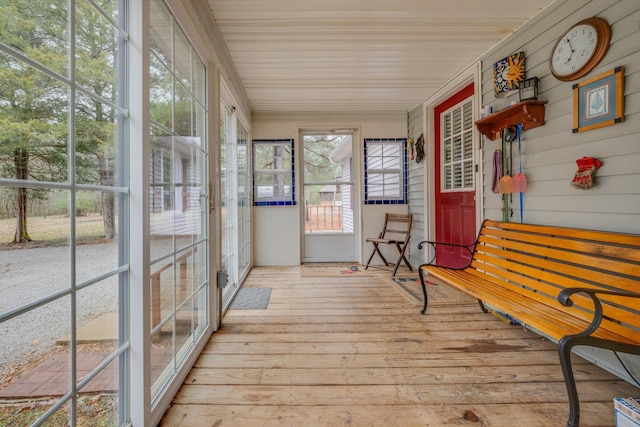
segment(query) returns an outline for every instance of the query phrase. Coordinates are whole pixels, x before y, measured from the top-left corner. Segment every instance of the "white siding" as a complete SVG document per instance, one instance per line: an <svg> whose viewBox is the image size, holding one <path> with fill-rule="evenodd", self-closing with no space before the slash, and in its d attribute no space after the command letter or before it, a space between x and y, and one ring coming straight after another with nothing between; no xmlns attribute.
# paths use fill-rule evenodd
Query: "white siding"
<svg viewBox="0 0 640 427"><path fill-rule="evenodd" d="M343 230L350 233L354 232L354 212L352 208L352 203L356 203L356 200L352 198L353 194L351 187L347 185L341 187L341 194ZM351 180L351 173L357 173L357 171L351 171L352 157L350 156L342 161L342 180L347 181Z"/></svg>
<svg viewBox="0 0 640 427"><path fill-rule="evenodd" d="M634 1L570 0L553 6L483 58L483 105L493 105L495 111L505 107L512 99L494 99L492 84L492 64L512 52L525 51L527 76L540 77L540 99L547 100L545 125L523 133L522 149L523 153L522 162L528 185L524 198L524 222L636 233L640 232L640 146L637 139L640 128L640 54L638 50L640 10L640 2ZM608 52L597 68L579 81L592 77L619 66L625 66L625 122L582 133L573 133L573 82L559 82L549 73L548 58L555 41L567 29L580 20L596 15L607 20L612 28L612 40ZM499 146L499 141L484 140L484 170L485 218L501 219L501 198L490 191L492 151ZM591 190L578 190L569 185L577 168L575 161L584 156L596 157L604 163L595 176L596 185ZM519 221L519 201L514 197L512 221ZM514 154L514 168L517 164L517 158ZM517 142L513 151L517 156Z"/></svg>
<svg viewBox="0 0 640 427"><path fill-rule="evenodd" d="M425 206L424 202L425 192L425 162L417 163L414 157L414 160L409 159L408 164L409 171L408 202L409 213L413 213L413 219L411 245L407 251L409 254L409 260L412 266L418 266L424 261L424 250L418 250L417 245L425 237ZM424 131L423 109L422 104L410 111L408 117L408 123L409 137L413 138L414 144L417 143L419 137Z"/></svg>

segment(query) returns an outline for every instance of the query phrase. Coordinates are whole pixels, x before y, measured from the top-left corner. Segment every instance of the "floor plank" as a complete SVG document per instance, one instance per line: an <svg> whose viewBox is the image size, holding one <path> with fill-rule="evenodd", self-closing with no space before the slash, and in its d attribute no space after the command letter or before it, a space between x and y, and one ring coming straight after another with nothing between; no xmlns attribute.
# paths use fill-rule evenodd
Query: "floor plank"
<svg viewBox="0 0 640 427"><path fill-rule="evenodd" d="M433 426L460 425L491 426L563 426L568 412L566 392L555 345L531 331L509 325L489 314L482 313L474 300L443 286L430 286L428 315L419 315L421 303L391 280L389 272L374 269L369 277L329 278L301 277L299 267L254 268L244 285L248 287L272 287L271 298L267 310L229 310L223 320L223 327L211 338L163 419L162 426L228 425L233 426ZM616 396L639 395L638 389L576 356L574 370L580 395L582 426L615 426L612 398Z"/></svg>

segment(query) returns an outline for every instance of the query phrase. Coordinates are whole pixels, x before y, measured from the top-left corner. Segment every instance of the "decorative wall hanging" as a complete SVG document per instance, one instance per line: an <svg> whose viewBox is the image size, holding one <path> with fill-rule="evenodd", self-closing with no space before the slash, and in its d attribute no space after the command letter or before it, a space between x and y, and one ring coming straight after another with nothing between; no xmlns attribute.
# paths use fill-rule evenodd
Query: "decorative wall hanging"
<svg viewBox="0 0 640 427"><path fill-rule="evenodd" d="M524 79L525 75L525 57L524 52L518 52L498 61L493 65L494 79L494 95L498 98L503 98L518 88L518 83Z"/></svg>
<svg viewBox="0 0 640 427"><path fill-rule="evenodd" d="M570 184L573 187L579 189L590 189L593 185L593 175L602 165L601 161L592 157L584 157L575 161L579 167Z"/></svg>
<svg viewBox="0 0 640 427"><path fill-rule="evenodd" d="M420 163L423 161L424 157L424 146L425 142L424 135L423 132L419 137L415 144L415 157L416 163Z"/></svg>
<svg viewBox="0 0 640 427"><path fill-rule="evenodd" d="M413 138L409 137L407 140L407 151L409 156L409 160L414 160L415 151L414 150L414 142Z"/></svg>
<svg viewBox="0 0 640 427"><path fill-rule="evenodd" d="M574 110L574 133L586 131L622 122L624 118L624 67L618 67L613 70L576 84L573 86Z"/></svg>

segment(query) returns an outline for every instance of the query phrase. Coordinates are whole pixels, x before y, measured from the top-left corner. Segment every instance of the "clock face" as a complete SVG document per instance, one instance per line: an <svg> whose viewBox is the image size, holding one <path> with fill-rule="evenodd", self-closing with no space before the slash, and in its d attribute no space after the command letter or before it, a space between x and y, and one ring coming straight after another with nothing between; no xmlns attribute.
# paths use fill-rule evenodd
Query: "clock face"
<svg viewBox="0 0 640 427"><path fill-rule="evenodd" d="M551 53L549 61L551 71L556 78L567 81L576 79L583 76L593 69L600 61L604 57L610 41L610 28L607 22L600 18L588 18L576 24L558 39Z"/></svg>
<svg viewBox="0 0 640 427"><path fill-rule="evenodd" d="M594 28L588 25L577 25L569 32L562 37L553 52L551 60L552 69L555 74L563 76L571 75L582 68L594 54L597 43L598 37Z"/></svg>

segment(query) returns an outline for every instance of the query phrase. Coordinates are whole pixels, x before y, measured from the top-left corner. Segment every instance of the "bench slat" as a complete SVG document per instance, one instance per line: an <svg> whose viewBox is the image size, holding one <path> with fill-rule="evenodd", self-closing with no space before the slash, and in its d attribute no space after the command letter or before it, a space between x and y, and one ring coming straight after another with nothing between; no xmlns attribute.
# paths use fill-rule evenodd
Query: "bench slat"
<svg viewBox="0 0 640 427"><path fill-rule="evenodd" d="M595 271L615 272L620 275L632 276L637 281L640 277L640 264L632 259L626 259L622 258L622 251L618 251L618 258L614 259L604 257L597 253L590 254L580 253L556 247L544 246L540 246L531 242L524 242L517 240L501 238L484 234L479 239L479 246L490 245L512 250L519 251L540 257L544 257L561 262L566 263L583 268L587 267ZM628 251L632 256L634 251Z"/></svg>
<svg viewBox="0 0 640 427"><path fill-rule="evenodd" d="M524 263L531 260L524 255L520 256L514 253L505 253L498 249L493 248L486 251L496 256L488 256L484 253L477 253L472 263L472 267L481 271L499 276L503 276L509 280L547 294L556 299L560 289L571 287L584 287L609 290L614 289L634 290L638 287L631 288L632 281L614 276L597 278L618 285L623 282L629 282L628 286L606 286L599 283L587 283L583 278L589 275L588 269L581 269L582 276L567 277L550 269L546 270ZM616 318L628 311L640 311L640 300L630 300L624 297L604 295L600 300L613 304L621 304L627 306L623 311L613 307L614 313L608 313L609 308L605 307L605 315ZM573 300L576 305L584 307L591 311L593 310L593 304L590 298L578 295ZM512 258L518 259L516 263L499 255L508 255Z"/></svg>
<svg viewBox="0 0 640 427"><path fill-rule="evenodd" d="M539 225L500 222L490 220L486 220L482 226L487 230L492 229L515 230L513 231L528 232L534 234L543 234L553 236L559 236L572 238L580 240L590 240L596 242L605 243L640 248L640 235L609 232L593 230L577 229L562 227ZM640 259L635 259L636 261L640 261Z"/></svg>
<svg viewBox="0 0 640 427"><path fill-rule="evenodd" d="M467 270L452 270L440 267L431 266L424 268L429 272L430 278L436 278L440 282L453 287L473 297L481 300L496 309L512 316L518 321L557 342L564 335L581 332L590 322L572 314L580 310L561 306L558 302L557 305L536 304L539 300L518 292L496 286L494 282L489 281ZM640 334L626 335L627 328L623 328L619 333L604 329L600 330L596 336L617 341L633 344L640 344Z"/></svg>

